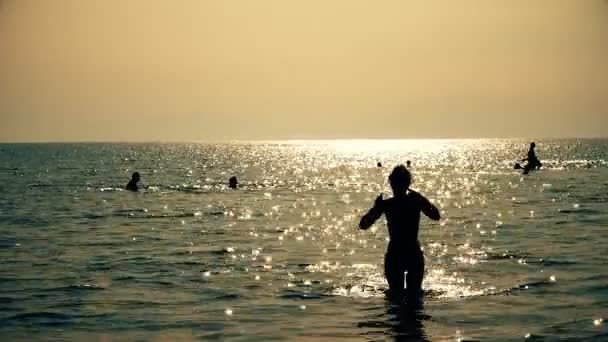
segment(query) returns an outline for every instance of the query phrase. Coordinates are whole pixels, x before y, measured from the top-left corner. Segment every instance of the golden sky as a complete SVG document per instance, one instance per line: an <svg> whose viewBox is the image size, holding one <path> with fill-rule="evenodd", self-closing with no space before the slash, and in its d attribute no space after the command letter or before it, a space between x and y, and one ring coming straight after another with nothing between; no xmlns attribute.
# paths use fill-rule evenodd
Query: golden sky
<svg viewBox="0 0 608 342"><path fill-rule="evenodd" d="M365 138L583 137L608 135L608 4L606 0L419 0L241 0L0 0L0 141L164 141L254 139Z"/></svg>

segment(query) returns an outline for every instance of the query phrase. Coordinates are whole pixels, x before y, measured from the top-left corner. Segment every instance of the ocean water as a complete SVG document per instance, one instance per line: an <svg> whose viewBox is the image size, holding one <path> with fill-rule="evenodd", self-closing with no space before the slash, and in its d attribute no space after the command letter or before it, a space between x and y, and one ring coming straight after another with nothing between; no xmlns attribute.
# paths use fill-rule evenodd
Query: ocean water
<svg viewBox="0 0 608 342"><path fill-rule="evenodd" d="M527 140L298 141L212 144L2 144L0 148L0 332L1 341L69 340L76 341L177 341L204 340L257 341L287 340L306 341L372 340L441 341L608 341L608 236L608 140L537 140L537 153L545 168L524 177L511 167L527 154ZM387 176L393 166L411 159L415 188L440 207L443 219L435 223L423 217L420 236L427 263L423 303L394 306L384 299L383 258L387 235L384 219L367 232L357 230L358 220L380 192L390 197ZM121 191L133 171L139 171L148 190L137 193ZM238 176L241 188L232 191L225 185L232 174Z"/></svg>

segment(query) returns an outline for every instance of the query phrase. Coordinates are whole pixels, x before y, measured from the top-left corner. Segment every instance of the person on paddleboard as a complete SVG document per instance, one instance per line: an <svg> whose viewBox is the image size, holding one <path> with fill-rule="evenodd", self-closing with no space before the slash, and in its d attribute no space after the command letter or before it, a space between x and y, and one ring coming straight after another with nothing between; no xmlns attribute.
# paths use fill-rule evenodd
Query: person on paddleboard
<svg viewBox="0 0 608 342"><path fill-rule="evenodd" d="M535 142L531 142L530 147L527 158L522 159L522 161L527 161L527 163L524 167L524 173L528 173L529 171L536 170L540 169L542 166L542 164L537 157L535 153L535 149L536 145Z"/></svg>
<svg viewBox="0 0 608 342"><path fill-rule="evenodd" d="M386 216L390 239L385 257L385 276L389 285L389 298L400 300L405 295L417 296L421 291L425 265L423 253L418 240L418 236L421 212L434 221L441 219L439 209L422 195L410 189L411 175L405 166L399 164L389 176L389 182L393 192L393 198L383 199L381 194L376 199L374 205L361 219L359 228L365 230L371 227L383 214ZM408 288L404 289L404 277ZM407 271L407 277L403 274Z"/></svg>

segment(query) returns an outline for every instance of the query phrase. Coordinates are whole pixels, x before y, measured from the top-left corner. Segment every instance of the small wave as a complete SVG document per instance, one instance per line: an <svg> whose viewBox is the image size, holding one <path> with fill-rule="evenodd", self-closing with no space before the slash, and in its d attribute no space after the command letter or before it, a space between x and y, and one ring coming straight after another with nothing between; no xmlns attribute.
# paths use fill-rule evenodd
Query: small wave
<svg viewBox="0 0 608 342"><path fill-rule="evenodd" d="M15 216L11 217L3 223L10 225L14 225L26 227L30 228L37 227L47 227L50 221L42 217L28 215L26 216Z"/></svg>
<svg viewBox="0 0 608 342"><path fill-rule="evenodd" d="M222 293L224 294L219 294L214 297L213 296L213 300L236 300L241 298L241 296L237 294L233 293Z"/></svg>
<svg viewBox="0 0 608 342"><path fill-rule="evenodd" d="M384 296L386 291L386 286L380 286L368 285L364 284L362 285L351 285L339 286L333 289L332 294L337 296L352 297L364 298L377 297Z"/></svg>
<svg viewBox="0 0 608 342"><path fill-rule="evenodd" d="M88 219L90 220L94 220L101 219L106 217L106 215L93 213L84 213L86 214L82 214L82 218Z"/></svg>
<svg viewBox="0 0 608 342"><path fill-rule="evenodd" d="M51 312L32 312L26 313L17 314L8 318L3 320L5 324L18 323L22 324L25 323L43 325L62 325L66 324L71 323L73 317L69 315Z"/></svg>
<svg viewBox="0 0 608 342"><path fill-rule="evenodd" d="M115 260L116 263L121 264L126 263L126 262L135 264L142 265L148 264L154 262L154 261L151 256L143 255L141 256L135 255L133 256L123 257Z"/></svg>
<svg viewBox="0 0 608 342"><path fill-rule="evenodd" d="M62 286L50 288L44 288L44 294L39 295L43 297L47 294L53 292L70 292L93 291L99 291L107 289L100 285L84 283L85 284L75 284L66 286Z"/></svg>
<svg viewBox="0 0 608 342"><path fill-rule="evenodd" d="M539 280L541 281L536 281L517 285L511 288L511 291L523 290L527 290L531 288L537 288L543 286L550 285L554 284L551 281L547 280Z"/></svg>
<svg viewBox="0 0 608 342"><path fill-rule="evenodd" d="M56 185L50 184L35 183L31 184L26 185L31 188L45 188L56 187Z"/></svg>
<svg viewBox="0 0 608 342"><path fill-rule="evenodd" d="M597 210L593 209L581 208L575 208L573 209L558 209L558 212L564 214L574 214L587 215L600 214L601 212Z"/></svg>
<svg viewBox="0 0 608 342"><path fill-rule="evenodd" d="M98 189L100 190L98 191L105 192L119 192L126 191L122 188L116 187L103 187Z"/></svg>
<svg viewBox="0 0 608 342"><path fill-rule="evenodd" d="M3 238L5 239L0 239L0 248L9 248L13 247L18 246L17 240L13 238Z"/></svg>
<svg viewBox="0 0 608 342"><path fill-rule="evenodd" d="M573 265L577 264L577 262L573 260L562 260L548 259L544 259L540 258L542 259L531 259L527 260L527 263L532 264L537 263L546 266L558 266Z"/></svg>
<svg viewBox="0 0 608 342"><path fill-rule="evenodd" d="M128 281L137 283L141 284L152 285L156 285L163 288L170 287L176 287L180 285L177 280L165 280L159 279L153 278L155 279L146 278L131 276L121 276L113 279L113 281L117 282L122 281Z"/></svg>
<svg viewBox="0 0 608 342"><path fill-rule="evenodd" d="M113 281L126 281L135 280L138 279L134 276L128 275L121 275L113 278Z"/></svg>
<svg viewBox="0 0 608 342"><path fill-rule="evenodd" d="M32 189L34 189L40 188L41 189L48 189L53 188L58 191L68 188L80 188L88 186L85 184L78 184L66 183L58 182L54 184L39 183L35 183L29 184L26 186Z"/></svg>
<svg viewBox="0 0 608 342"><path fill-rule="evenodd" d="M547 286L551 286L555 284L552 280L542 280L516 285L510 288L500 289L491 289L480 295L481 296L509 295L524 291L541 288Z"/></svg>
<svg viewBox="0 0 608 342"><path fill-rule="evenodd" d="M99 285L91 284L74 284L76 285L72 285L65 287L64 288L64 289L71 290L88 290L92 291L105 290L105 287Z"/></svg>
<svg viewBox="0 0 608 342"><path fill-rule="evenodd" d="M182 218L197 217L202 216L197 213L182 213L180 214L155 214L136 216L138 215L127 215L133 217L145 219L156 219L177 218Z"/></svg>
<svg viewBox="0 0 608 342"><path fill-rule="evenodd" d="M606 281L607 284L608 282L608 275L606 274L594 274L596 275L591 275L587 277L584 278L584 280L591 281L597 281L599 280Z"/></svg>
<svg viewBox="0 0 608 342"><path fill-rule="evenodd" d="M328 297L331 297L331 295L324 293L301 292L299 292L292 290L285 290L284 293L280 294L279 297L284 299L297 300L305 300L320 299Z"/></svg>
<svg viewBox="0 0 608 342"><path fill-rule="evenodd" d="M507 251L506 252L500 253L486 253L487 255L486 259L489 260L496 260L515 259L526 259L530 257L531 256L527 253L519 253Z"/></svg>
<svg viewBox="0 0 608 342"><path fill-rule="evenodd" d="M207 265L207 263L200 261L194 261L186 260L188 261L175 262L171 264L176 265L194 266L200 266Z"/></svg>
<svg viewBox="0 0 608 342"><path fill-rule="evenodd" d="M124 209L116 210L110 215L116 217L127 217L143 219L156 219L179 218L186 218L206 216L220 216L225 215L223 211L202 212L198 211L194 212L185 212L163 213L149 213L148 209L142 208L144 209ZM95 219L99 219L107 217L106 215L98 214L87 214L85 218Z"/></svg>
<svg viewBox="0 0 608 342"><path fill-rule="evenodd" d="M17 300L12 298L6 297L0 297L0 304L9 304L17 301Z"/></svg>
<svg viewBox="0 0 608 342"><path fill-rule="evenodd" d="M134 212L140 212L147 213L148 211L148 209L144 208L135 208L131 209L118 209L113 212L119 214L121 213L126 214Z"/></svg>
<svg viewBox="0 0 608 342"><path fill-rule="evenodd" d="M225 248L208 251L209 252L212 254L222 255L234 253L237 250L231 247L225 247Z"/></svg>
<svg viewBox="0 0 608 342"><path fill-rule="evenodd" d="M179 192L190 193L206 193L210 192L214 190L218 190L219 188L218 186L210 185L205 185L201 186L188 186L184 187L176 186L170 186L169 189L174 190Z"/></svg>
<svg viewBox="0 0 608 342"><path fill-rule="evenodd" d="M520 253L507 251L503 253L498 253L486 252L485 259L489 261L492 260L520 260L528 264L538 264L546 266L569 265L577 264L575 260L564 260L548 259L540 257L532 257L529 253L521 252Z"/></svg>

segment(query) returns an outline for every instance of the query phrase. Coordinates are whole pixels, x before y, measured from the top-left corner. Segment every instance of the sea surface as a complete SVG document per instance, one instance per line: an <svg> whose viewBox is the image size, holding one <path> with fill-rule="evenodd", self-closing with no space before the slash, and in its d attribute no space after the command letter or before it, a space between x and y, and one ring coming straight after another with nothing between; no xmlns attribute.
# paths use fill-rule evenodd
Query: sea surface
<svg viewBox="0 0 608 342"><path fill-rule="evenodd" d="M608 224L608 139L537 140L537 154L545 167L524 177L512 167L526 155L529 140L366 140L156 144L0 144L0 340L5 341L180 341L203 340L252 341L524 341L608 341ZM442 220L435 222L422 218L420 238L426 259L425 295L422 303L389 304L384 297L383 258L388 236L383 218L370 231L357 230L358 220L380 192L390 197L387 177L393 166L412 160L413 187L441 208ZM140 172L146 189L136 194L122 190L134 171ZM226 183L233 174L239 178L239 190L230 190Z"/></svg>

